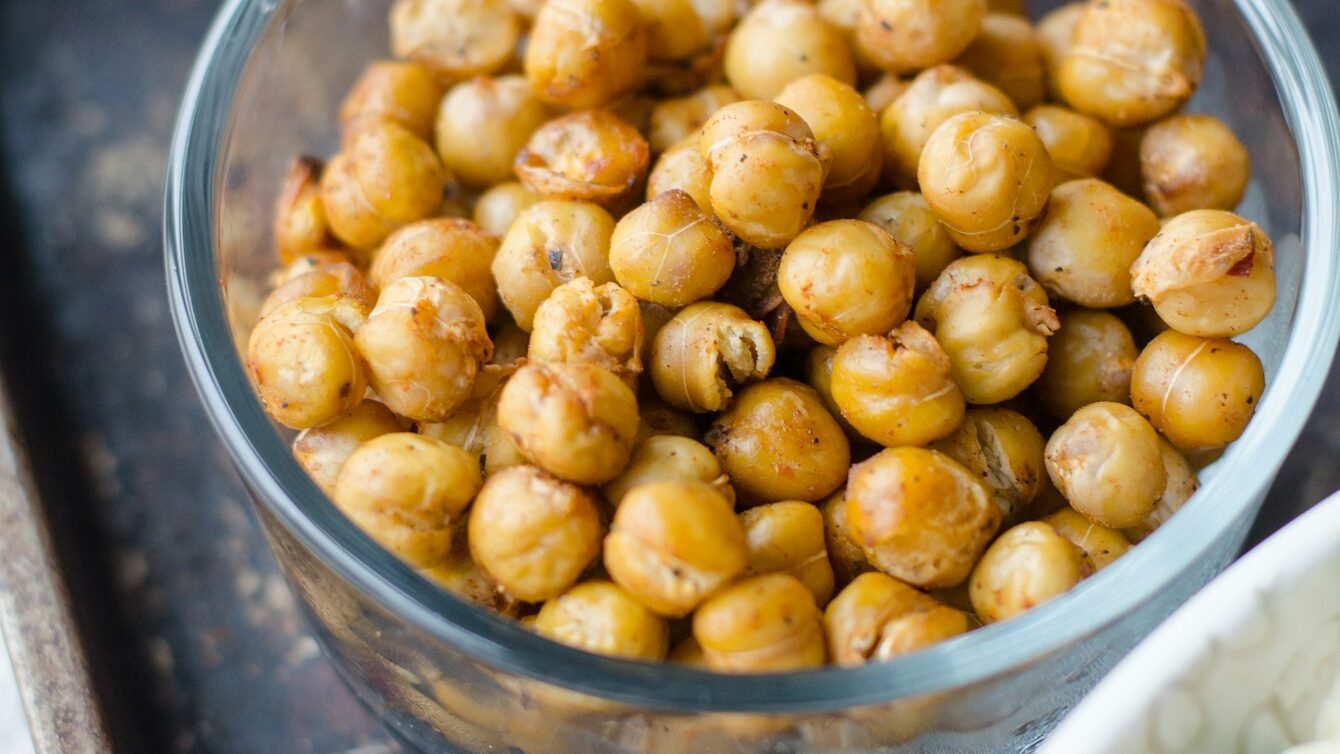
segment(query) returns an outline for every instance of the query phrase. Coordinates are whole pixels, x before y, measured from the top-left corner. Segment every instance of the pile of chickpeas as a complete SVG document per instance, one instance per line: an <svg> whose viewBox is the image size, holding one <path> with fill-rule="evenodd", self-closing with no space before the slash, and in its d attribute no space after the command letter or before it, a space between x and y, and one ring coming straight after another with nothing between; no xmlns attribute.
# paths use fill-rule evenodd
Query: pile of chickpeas
<svg viewBox="0 0 1340 754"><path fill-rule="evenodd" d="M1180 110L1200 85L1206 50L1200 23L1183 0L1093 0L1068 4L1032 24L1015 2L961 0L396 0L390 15L392 59L370 63L340 107L341 150L327 160L297 159L278 195L274 234L280 268L250 337L247 366L263 404L276 422L299 431L293 453L337 508L387 550L445 588L565 644L611 656L687 663L722 672L764 672L887 660L1032 609L1107 566L1174 514L1197 489L1196 471L1243 432L1265 387L1261 361L1234 337L1265 319L1275 299L1272 244L1256 224L1233 213L1249 181L1248 151L1221 120Z"/></svg>

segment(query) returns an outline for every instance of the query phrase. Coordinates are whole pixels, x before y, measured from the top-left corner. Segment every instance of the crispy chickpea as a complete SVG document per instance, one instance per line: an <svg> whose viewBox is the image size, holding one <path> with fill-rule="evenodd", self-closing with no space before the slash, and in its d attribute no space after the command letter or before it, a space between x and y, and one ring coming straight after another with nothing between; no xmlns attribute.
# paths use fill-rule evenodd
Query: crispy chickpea
<svg viewBox="0 0 1340 754"><path fill-rule="evenodd" d="M719 672L743 673L776 672L817 667L824 663L826 651L820 612L809 590L797 579L785 573L774 573L747 579L725 589L709 598L693 617L693 635L702 649L706 667Z"/></svg>
<svg viewBox="0 0 1340 754"><path fill-rule="evenodd" d="M698 206L690 195L680 190L672 190L661 194L624 216L616 225L611 241L609 263L615 279L637 298L674 309L680 308L711 295L724 285L734 270L736 257L732 240L720 226Z"/></svg>
<svg viewBox="0 0 1340 754"><path fill-rule="evenodd" d="M529 82L518 74L495 78L479 76L453 86L442 100L436 116L435 141L437 152L444 165L466 186L480 188L509 180L512 176L513 161L535 132L549 117L549 110L532 92Z"/></svg>
<svg viewBox="0 0 1340 754"><path fill-rule="evenodd" d="M330 265L354 262L347 250L338 250L330 248L315 250L310 250L295 258L284 266L271 273L269 281L273 286L278 287L297 277L326 265Z"/></svg>
<svg viewBox="0 0 1340 754"><path fill-rule="evenodd" d="M540 99L552 105L574 109L596 107L609 103L632 91L640 83L647 55L647 37L638 6L629 0L560 0L545 3L536 16L531 30L524 61L525 72Z"/></svg>
<svg viewBox="0 0 1340 754"><path fill-rule="evenodd" d="M1038 105L1044 98L1044 67L1042 45L1032 25L1025 16L1010 13L990 12L982 19L980 31L966 49L955 59L955 63L970 71L976 76L997 87L1008 96L1021 111Z"/></svg>
<svg viewBox="0 0 1340 754"><path fill-rule="evenodd" d="M1074 0L1058 7L1041 17L1036 27L1036 31L1043 56L1047 91L1051 99L1060 101L1061 97L1058 81L1060 64L1073 42L1075 28L1086 7L1086 0Z"/></svg>
<svg viewBox="0 0 1340 754"><path fill-rule="evenodd" d="M1042 141L1030 126L1012 117L979 112L961 114L941 124L931 136L921 154L918 173L922 194L957 244L970 252L1002 251L1027 237L1042 215L1053 187L1054 167Z"/></svg>
<svg viewBox="0 0 1340 754"><path fill-rule="evenodd" d="M602 530L599 511L593 498L578 486L563 481L535 467L522 465L506 469L488 478L476 497L469 516L468 534L471 556L510 596L521 601L538 602L558 596L572 585L600 551Z"/></svg>
<svg viewBox="0 0 1340 754"><path fill-rule="evenodd" d="M1041 519L1041 522L1049 525L1059 534L1079 549L1092 571L1098 571L1106 567L1130 550L1131 544L1121 532L1095 523L1071 507L1067 506Z"/></svg>
<svg viewBox="0 0 1340 754"><path fill-rule="evenodd" d="M1146 518L1165 489L1167 479L1160 453L1157 434L1147 421L1127 405L1100 401L1081 408L1050 437L1046 449L1046 466L1052 482L1075 509L1097 523L1116 529L1138 525Z"/></svg>
<svg viewBox="0 0 1340 754"><path fill-rule="evenodd" d="M459 285L431 277L404 277L387 286L356 338L357 348L367 362L371 386L388 406L398 414L421 422L442 421L469 397L481 363L491 358L492 346L479 305Z"/></svg>
<svg viewBox="0 0 1340 754"><path fill-rule="evenodd" d="M651 374L654 386L662 400L674 407L698 413L720 411L732 395L732 390L745 382L765 378L774 363L775 349L767 328L737 307L716 302L699 302L681 310L656 334L652 349Z"/></svg>
<svg viewBox="0 0 1340 754"><path fill-rule="evenodd" d="M662 615L675 618L687 615L706 597L741 574L748 563L748 548L744 531L728 500L709 485L683 480L653 481L635 487L622 497L604 544L604 564L613 579L643 605Z"/></svg>
<svg viewBox="0 0 1340 754"><path fill-rule="evenodd" d="M262 318L282 305L303 298L321 298L331 296L342 296L350 299L369 311L375 302L378 293L370 286L358 269L348 262L341 261L317 264L298 274L288 277L273 290L262 303L259 314Z"/></svg>
<svg viewBox="0 0 1340 754"><path fill-rule="evenodd" d="M868 105L877 117L909 87L911 82L889 73L884 73L873 83L866 88L863 94Z"/></svg>
<svg viewBox="0 0 1340 754"><path fill-rule="evenodd" d="M605 110L588 110L559 117L546 123L533 133L529 141L516 157L515 169L523 184L534 193L544 198L589 201L605 206L617 204L629 196L646 174L649 160L649 146L635 128Z"/></svg>
<svg viewBox="0 0 1340 754"><path fill-rule="evenodd" d="M518 617L519 604L500 589L495 581L475 563L469 553L465 526L457 526L450 554L443 562L430 568L421 570L420 574L434 583L456 595L473 603L510 617Z"/></svg>
<svg viewBox="0 0 1340 754"><path fill-rule="evenodd" d="M650 148L655 153L661 153L695 135L711 116L722 107L740 101L740 96L729 86L722 84L712 84L683 97L662 100L656 104L651 113ZM683 3L688 0L676 0Z"/></svg>
<svg viewBox="0 0 1340 754"><path fill-rule="evenodd" d="M1258 225L1225 210L1194 210L1168 220L1131 267L1133 293L1152 303L1160 318L1176 331L1203 337L1231 337L1256 327L1269 313L1276 298L1272 243Z"/></svg>
<svg viewBox="0 0 1340 754"><path fill-rule="evenodd" d="M978 34L987 12L987 0L864 0L857 26L857 47L876 64L891 73L901 73L933 66L950 61L964 51Z"/></svg>
<svg viewBox="0 0 1340 754"><path fill-rule="evenodd" d="M629 463L618 477L604 485L603 490L606 499L616 507L628 492L643 484L655 481L689 481L707 484L723 496L730 505L734 505L734 492L716 457L709 448L690 437L671 435L659 435L645 438L636 445Z"/></svg>
<svg viewBox="0 0 1340 754"><path fill-rule="evenodd" d="M259 321L250 335L247 356L247 370L266 410L277 422L293 429L304 429L324 424L354 409L363 399L367 384L367 369L355 346L354 331L359 330L368 311L365 306L346 297L330 296L322 298L303 298L281 305Z"/></svg>
<svg viewBox="0 0 1340 754"><path fill-rule="evenodd" d="M834 571L827 556L823 515L813 503L797 501L783 501L750 508L738 516L745 530L749 549L749 561L744 576L754 576L772 573L786 573L796 578L811 591L817 605L826 605L831 598L835 587Z"/></svg>
<svg viewBox="0 0 1340 754"><path fill-rule="evenodd" d="M1040 224L1028 240L1027 259L1030 272L1050 293L1086 307L1101 308L1121 306L1135 301L1131 283L1131 266L1160 228L1157 216L1146 206L1099 179L1079 179L1060 184L1052 192L1050 202Z"/></svg>
<svg viewBox="0 0 1340 754"><path fill-rule="evenodd" d="M724 69L729 83L743 96L750 99L770 99L778 95L786 84L810 74L825 74L845 83L854 85L856 77L855 65L843 32L827 21L812 4L803 0L764 0L755 5L741 20L730 34L725 47Z"/></svg>
<svg viewBox="0 0 1340 754"><path fill-rule="evenodd" d="M490 73L502 67L513 55L521 31L519 18L507 0L396 0L390 12L391 49L396 56L414 61L428 69L439 81L446 84L471 76Z"/></svg>
<svg viewBox="0 0 1340 754"><path fill-rule="evenodd" d="M356 248L373 248L395 229L407 223L430 216L440 207L444 188L450 178L430 146L403 127L388 120L363 125L351 139L345 151L335 156L322 174L322 201L332 233L342 241Z"/></svg>
<svg viewBox="0 0 1340 754"><path fill-rule="evenodd" d="M860 434L846 420L832 395L831 378L833 361L836 354L836 348L825 345L815 345L806 356L805 382L816 391L829 412L850 437Z"/></svg>
<svg viewBox="0 0 1340 754"><path fill-rule="evenodd" d="M1102 401L1124 403L1129 402L1131 374L1139 351L1129 330L1118 317L1104 311L1081 309L1068 309L1060 314L1060 329L1049 340L1047 363L1034 388L1034 395L1046 410L1057 419L1064 420L1085 405Z"/></svg>
<svg viewBox="0 0 1340 754"><path fill-rule="evenodd" d="M631 389L611 371L589 363L531 363L520 368L504 387L498 404L498 422L520 450L538 466L561 478L580 484L598 484L611 480L621 472L629 460L638 425L637 400Z"/></svg>
<svg viewBox="0 0 1340 754"><path fill-rule="evenodd" d="M963 418L965 407L963 395L950 376L951 364L942 347L930 333L914 322L907 322L885 336L865 335L850 339L839 348L833 358L831 390L841 415L861 434L886 446L923 445L953 432Z"/></svg>
<svg viewBox="0 0 1340 754"><path fill-rule="evenodd" d="M928 287L950 263L961 256L962 252L949 236L947 231L919 193L911 191L900 191L877 198L860 211L858 219L876 224L912 251L914 261L916 288L921 291Z"/></svg>
<svg viewBox="0 0 1340 754"><path fill-rule="evenodd" d="M970 627L967 614L943 604L903 582L881 573L865 573L858 576L837 595L825 610L824 618L830 658L839 666L852 667L872 662L884 662L967 632Z"/></svg>
<svg viewBox="0 0 1340 754"><path fill-rule="evenodd" d="M345 462L362 443L375 437L405 430L401 420L381 403L374 400L364 400L347 414L324 425L303 430L293 442L293 454L313 480L327 495L333 496L338 472Z"/></svg>
<svg viewBox="0 0 1340 754"><path fill-rule="evenodd" d="M716 420L703 439L713 449L741 499L752 504L786 500L819 501L841 486L850 464L850 450L847 438L813 389L793 380L778 378L747 386Z"/></svg>
<svg viewBox="0 0 1340 754"><path fill-rule="evenodd" d="M1192 496L1198 488L1199 484L1195 471L1184 455L1167 440L1160 438L1160 448L1167 477L1167 483L1163 494L1145 520L1133 527L1126 528L1121 531L1129 541L1137 543L1149 536L1160 526L1168 521Z"/></svg>
<svg viewBox="0 0 1340 754"><path fill-rule="evenodd" d="M821 512L824 520L826 549L838 585L844 585L850 582L859 574L873 570L862 549L852 538L848 518L848 511L844 487L821 503Z"/></svg>
<svg viewBox="0 0 1340 754"><path fill-rule="evenodd" d="M1264 389L1264 372L1259 358L1247 346L1219 338L1202 338L1169 331L1154 338L1135 361L1130 394L1135 409L1176 446L1187 451L1220 448L1238 438L1252 417Z"/></svg>
<svg viewBox="0 0 1340 754"><path fill-rule="evenodd" d="M424 141L431 137L433 122L444 91L428 69L416 62L383 60L370 63L344 99L338 114L343 134L347 139L370 120L386 119L397 123Z"/></svg>
<svg viewBox="0 0 1340 754"><path fill-rule="evenodd" d="M975 407L967 411L963 421L955 432L930 446L960 463L987 485L1000 509L1003 520L1016 520L1028 509L1041 490L1046 475L1044 456L1045 440L1035 426L1024 416L1008 409L996 407Z"/></svg>
<svg viewBox="0 0 1340 754"><path fill-rule="evenodd" d="M902 93L881 112L879 121L883 151L883 169L890 181L902 188L916 188L918 167L921 155L933 132L943 123L956 115L969 112L985 112L1017 116L1018 110L1005 93L956 66L942 65L924 70L916 76Z"/></svg>
<svg viewBox="0 0 1340 754"><path fill-rule="evenodd" d="M1000 511L988 488L965 467L940 452L913 447L889 448L852 467L847 484L847 515L853 541L859 544L876 569L921 588L941 588L961 584L1000 526Z"/></svg>
<svg viewBox="0 0 1340 754"><path fill-rule="evenodd" d="M630 293L612 282L595 287L588 278L578 278L555 289L536 311L528 353L531 363L589 363L608 369L633 387L643 368L641 355L643 333L638 302Z"/></svg>
<svg viewBox="0 0 1340 754"><path fill-rule="evenodd" d="M470 221L451 218L440 218L419 221L405 226L390 235L376 253L369 269L369 278L376 287L384 289L402 277L429 276L456 284L474 299L486 319L491 319L496 309L497 296L491 266L498 249L499 240Z"/></svg>
<svg viewBox="0 0 1340 754"><path fill-rule="evenodd" d="M1057 183L1074 178L1101 176L1111 160L1113 149L1113 138L1108 128L1099 120L1063 107L1054 105L1040 105L1026 112L1022 119L1035 130L1046 148L1058 174Z"/></svg>
<svg viewBox="0 0 1340 754"><path fill-rule="evenodd" d="M1245 146L1220 119L1205 114L1182 114L1170 117L1153 125L1145 132L1140 144L1140 163L1145 195L1155 210L1163 217L1198 209L1232 210L1241 200L1250 177L1250 157Z"/></svg>
<svg viewBox="0 0 1340 754"><path fill-rule="evenodd" d="M647 56L649 60L662 63L682 61L706 50L711 42L710 32L692 0L632 0L638 7L646 29L647 41Z"/></svg>
<svg viewBox="0 0 1340 754"><path fill-rule="evenodd" d="M973 255L950 264L920 300L915 311L918 322L933 332L950 360L951 373L969 404L993 404L1015 397L1041 376L1047 359L1047 339L1060 325L1043 289L1028 275L1023 263L998 255Z"/></svg>
<svg viewBox="0 0 1340 754"><path fill-rule="evenodd" d="M598 285L614 281L608 262L610 238L616 224L608 212L596 205L584 202L549 200L536 203L518 215L502 242L492 264L492 269L501 300L521 329L530 332L537 307L560 285L577 277L586 277Z"/></svg>
<svg viewBox="0 0 1340 754"><path fill-rule="evenodd" d="M315 158L300 156L293 160L275 203L273 233L277 256L282 264L288 265L310 251L325 249L335 245L325 211L320 185L320 177L324 167L323 163Z"/></svg>
<svg viewBox="0 0 1340 754"><path fill-rule="evenodd" d="M815 139L827 148L831 156L830 168L823 188L823 200L837 204L862 198L869 193L880 175L879 125L875 115L859 92L850 85L826 75L814 74L789 82L776 97L775 101L789 108L801 117L811 129Z"/></svg>
<svg viewBox="0 0 1340 754"><path fill-rule="evenodd" d="M509 375L498 374L498 368L492 365L485 365L480 373L471 397L442 422L420 423L418 428L420 433L466 450L477 457L486 477L504 469L527 464L528 460L515 445L497 421L497 405L503 383Z"/></svg>
<svg viewBox="0 0 1340 754"><path fill-rule="evenodd" d="M475 204L473 212L473 221L487 232L500 238L504 237L514 221L525 210L540 200L518 181L509 181L494 186L480 195Z"/></svg>
<svg viewBox="0 0 1340 754"><path fill-rule="evenodd" d="M639 401L639 412L640 422L636 442L640 443L652 437L672 436L696 439L699 434L697 423L692 415L669 406L654 396L654 391L645 391L651 395L644 394Z"/></svg>
<svg viewBox="0 0 1340 754"><path fill-rule="evenodd" d="M1009 529L988 549L973 571L970 581L970 595L974 609L984 623L994 623L1020 614L1046 601L1066 593L1091 573L1091 568L1078 548L1049 525L1041 522L1027 522Z"/></svg>
<svg viewBox="0 0 1340 754"><path fill-rule="evenodd" d="M1194 11L1182 0L1111 0L1088 3L1077 20L1070 46L1061 59L1056 78L1061 96L1075 109L1100 118L1115 126L1131 126L1149 122L1175 111L1195 92L1201 81L1206 53L1204 33Z"/></svg>
<svg viewBox="0 0 1340 754"><path fill-rule="evenodd" d="M857 28L864 0L819 0L815 4L820 16L843 34L854 59L858 80L866 80L880 72L880 67L857 45Z"/></svg>
<svg viewBox="0 0 1340 754"><path fill-rule="evenodd" d="M619 586L607 581L588 581L575 586L559 596L546 601L538 615L535 626L538 633L561 643L598 654L642 660L663 660L668 650L668 629L664 619L641 605Z"/></svg>
<svg viewBox="0 0 1340 754"><path fill-rule="evenodd" d="M910 310L915 283L915 266L912 251L875 224L859 220L835 220L813 226L796 237L787 247L777 272L777 283L783 297L793 310L803 329L818 342L836 346L856 335L884 333L906 319Z"/></svg>
<svg viewBox="0 0 1340 754"><path fill-rule="evenodd" d="M337 507L367 534L397 557L418 568L428 568L441 564L450 552L456 524L481 486L479 467L474 456L459 448L411 432L396 432L377 436L362 443L344 463L336 479L333 501Z"/></svg>
<svg viewBox="0 0 1340 754"><path fill-rule="evenodd" d="M710 197L711 171L699 150L697 134L667 149L657 160L648 177L646 195L646 200L651 201L662 194L674 190L680 190L689 195L702 211L709 214L713 211Z"/></svg>

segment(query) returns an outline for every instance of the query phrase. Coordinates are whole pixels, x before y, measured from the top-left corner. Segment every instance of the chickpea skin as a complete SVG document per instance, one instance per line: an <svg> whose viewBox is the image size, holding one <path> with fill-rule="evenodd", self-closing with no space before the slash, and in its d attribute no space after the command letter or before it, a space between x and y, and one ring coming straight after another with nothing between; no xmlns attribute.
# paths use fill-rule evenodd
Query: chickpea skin
<svg viewBox="0 0 1340 754"><path fill-rule="evenodd" d="M333 496L339 470L356 449L364 442L385 434L404 431L405 427L401 420L383 404L374 400L363 400L350 413L324 425L303 430L293 442L294 456L317 485L329 496Z"/></svg>
<svg viewBox="0 0 1340 754"><path fill-rule="evenodd" d="M515 170L522 183L534 193L545 198L590 201L608 208L631 196L646 173L650 157L648 144L636 129L606 110L588 110L559 117L539 127L516 157Z"/></svg>
<svg viewBox="0 0 1340 754"><path fill-rule="evenodd" d="M668 629L664 619L641 605L619 586L607 581L587 581L573 587L561 595L545 602L536 620L535 630L542 635L564 644L603 655L653 661L665 659L668 647Z"/></svg>
<svg viewBox="0 0 1340 754"><path fill-rule="evenodd" d="M656 391L664 401L674 407L698 413L720 411L740 384L765 377L773 365L775 349L767 328L737 307L716 302L701 302L682 309L656 334L652 349L651 374Z"/></svg>
<svg viewBox="0 0 1340 754"><path fill-rule="evenodd" d="M1049 525L1041 522L1027 522L1009 529L988 549L974 570L970 582L970 594L974 609L985 624L994 623L1020 614L1071 589L1092 572L1078 548Z"/></svg>
<svg viewBox="0 0 1340 754"><path fill-rule="evenodd" d="M491 319L497 307L497 296L491 266L498 249L499 240L470 221L450 218L437 218L410 223L390 235L375 255L369 269L369 279L378 288L383 289L403 277L428 276L456 284L474 299L486 319Z"/></svg>
<svg viewBox="0 0 1340 754"><path fill-rule="evenodd" d="M680 190L671 190L659 195L626 215L616 225L611 241L609 264L616 280L638 298L670 308L677 309L709 296L722 287L734 270L736 258L731 238L709 215L701 210L690 195Z"/></svg>
<svg viewBox="0 0 1340 754"><path fill-rule="evenodd" d="M491 73L499 68L513 55L520 33L520 20L506 0L396 0L390 12L391 50L397 57L409 59L424 66L444 84L475 75Z"/></svg>
<svg viewBox="0 0 1340 754"><path fill-rule="evenodd" d="M849 85L854 84L856 77L855 64L843 33L827 21L812 4L803 0L763 0L752 7L729 35L725 48L724 69L729 83L746 99L770 99L777 96L786 84L810 74L824 74Z"/></svg>
<svg viewBox="0 0 1340 754"><path fill-rule="evenodd" d="M638 302L629 292L612 283L595 286L586 278L578 278L557 288L537 309L527 356L532 363L590 363L610 370L635 389L638 375L642 372L642 346L643 332Z"/></svg>
<svg viewBox="0 0 1340 754"><path fill-rule="evenodd" d="M914 259L916 290L927 289L947 266L962 255L962 251L949 236L947 231L919 193L910 191L900 191L877 198L863 208L857 218L880 226L895 239L911 249Z"/></svg>
<svg viewBox="0 0 1340 754"><path fill-rule="evenodd" d="M333 296L322 298L302 298L280 306L260 320L250 335L247 354L247 371L267 412L277 422L293 429L304 429L324 424L352 410L362 401L367 385L367 369L355 346L353 330L359 329L367 310L363 305L344 297Z"/></svg>
<svg viewBox="0 0 1340 754"><path fill-rule="evenodd" d="M1250 158L1247 149L1223 121L1210 115L1198 114L1179 114L1154 124L1145 132L1140 144L1140 163L1145 195L1154 209L1164 217L1199 209L1231 210L1242 200L1250 175Z"/></svg>
<svg viewBox="0 0 1340 754"><path fill-rule="evenodd" d="M1047 475L1044 458L1045 440L1035 426L1024 416L1008 409L996 407L974 407L966 412L964 420L953 434L931 445L932 449L937 450L959 462L987 485L1000 509L1003 520L1016 520L1027 511L1040 492Z"/></svg>
<svg viewBox="0 0 1340 754"><path fill-rule="evenodd" d="M860 93L850 85L827 75L815 74L789 82L776 97L775 101L793 110L810 126L816 140L827 148L831 156L829 171L823 187L822 200L836 204L862 198L868 194L880 176L879 151L880 134L878 121Z"/></svg>
<svg viewBox="0 0 1340 754"><path fill-rule="evenodd" d="M1155 429L1131 407L1116 403L1102 402L1082 407L1051 436L1046 447L1046 466L1052 482L1075 509L1097 523L1116 529L1135 526L1145 520L1166 488L1167 479Z"/></svg>
<svg viewBox="0 0 1340 754"><path fill-rule="evenodd" d="M825 544L823 515L814 504L798 501L783 501L754 507L742 512L738 516L745 530L749 549L749 563L744 573L746 577L781 572L793 576L810 590L818 606L826 605L831 598L835 587L834 572L829 560Z"/></svg>
<svg viewBox="0 0 1340 754"><path fill-rule="evenodd" d="M967 615L942 603L895 578L876 572L860 574L836 596L825 610L824 618L830 657L835 664L846 667L855 667L871 662L884 662L967 632L970 627Z"/></svg>
<svg viewBox="0 0 1340 754"><path fill-rule="evenodd" d="M857 26L856 46L882 69L896 74L929 67L950 61L964 51L978 34L987 13L987 0L864 0Z"/></svg>
<svg viewBox="0 0 1340 754"><path fill-rule="evenodd" d="M433 123L443 91L428 69L414 62L384 60L371 62L346 96L339 111L342 134L347 139L369 121L383 119L398 123L419 138L425 140L431 136Z"/></svg>
<svg viewBox="0 0 1340 754"><path fill-rule="evenodd" d="M693 438L673 435L658 435L641 439L635 447L629 463L618 477L604 485L603 490L606 499L616 508L627 493L643 484L655 481L691 481L706 484L722 495L730 505L734 506L734 491L711 450Z"/></svg>
<svg viewBox="0 0 1340 754"><path fill-rule="evenodd" d="M466 187L483 188L512 179L514 159L550 115L549 109L533 94L529 82L521 75L507 75L496 78L478 77L456 84L442 99L436 115L435 136L436 150L445 167Z"/></svg>
<svg viewBox="0 0 1340 754"><path fill-rule="evenodd" d="M545 3L535 17L525 55L525 72L540 99L553 106L575 109L597 107L610 103L635 89L641 79L647 55L647 36L638 6L629 0L559 0Z"/></svg>
<svg viewBox="0 0 1340 754"><path fill-rule="evenodd" d="M1085 405L1102 401L1124 403L1130 399L1131 375L1139 350L1130 331L1121 320L1109 312L1076 308L1063 311L1060 316L1060 328L1048 341L1048 359L1042 374L1035 383L1033 393L1045 409L1057 419L1064 420Z"/></svg>
<svg viewBox="0 0 1340 754"><path fill-rule="evenodd" d="M1264 372L1260 360L1249 347L1221 338L1199 338L1169 330L1153 339L1135 360L1130 395L1135 409L1176 446L1187 451L1220 448L1237 439L1247 427L1264 390Z"/></svg>
<svg viewBox="0 0 1340 754"><path fill-rule="evenodd" d="M451 179L430 146L400 125L389 121L377 121L360 128L351 138L345 151L333 158L322 175L322 201L332 233L343 242L360 249L375 247L399 226L430 216L440 207L444 189Z"/></svg>
<svg viewBox="0 0 1340 754"><path fill-rule="evenodd" d="M614 281L608 262L611 235L615 226L614 218L594 203L548 200L533 205L519 215L502 241L492 267L500 298L519 327L528 332L532 329L535 313L539 306L559 285L579 277L586 277L598 285Z"/></svg>
<svg viewBox="0 0 1340 754"><path fill-rule="evenodd" d="M705 663L712 671L736 673L780 672L821 666L825 662L826 650L820 613L809 590L795 578L786 574L774 573L744 580L721 591L707 600L693 617L693 634L702 650Z"/></svg>

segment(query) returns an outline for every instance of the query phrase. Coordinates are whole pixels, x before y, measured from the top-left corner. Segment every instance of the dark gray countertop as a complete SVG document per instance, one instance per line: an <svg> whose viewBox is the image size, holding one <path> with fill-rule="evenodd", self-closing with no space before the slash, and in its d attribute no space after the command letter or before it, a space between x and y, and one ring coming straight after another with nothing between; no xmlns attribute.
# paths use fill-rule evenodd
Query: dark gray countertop
<svg viewBox="0 0 1340 754"><path fill-rule="evenodd" d="M160 204L169 132L189 65L217 4L201 0L67 1L0 0L0 327L0 352L43 494L53 510L53 527L76 579L73 587L120 740L132 751L163 752L377 754L399 750L343 687L308 635L279 576L223 450L215 439L186 376L166 308L160 246ZM1333 374L1328 391L1281 474L1256 530L1266 534L1340 485L1340 374ZM1333 80L1340 76L1339 16L1331 0L1297 0L1324 48Z"/></svg>

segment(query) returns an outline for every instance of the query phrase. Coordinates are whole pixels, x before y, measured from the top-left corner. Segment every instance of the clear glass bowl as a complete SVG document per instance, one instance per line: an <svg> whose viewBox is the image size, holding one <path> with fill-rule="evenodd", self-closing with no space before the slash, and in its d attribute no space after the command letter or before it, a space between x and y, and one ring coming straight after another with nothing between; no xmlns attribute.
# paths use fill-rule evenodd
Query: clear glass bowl
<svg viewBox="0 0 1340 754"><path fill-rule="evenodd" d="M1142 635L1231 560L1324 383L1340 326L1340 269L1336 261L1340 140L1333 96L1303 28L1286 0L1196 0L1211 46L1207 80L1191 109L1215 112L1241 135L1253 155L1254 179L1241 212L1260 223L1276 242L1280 301L1269 319L1245 337L1266 363L1269 387L1247 432L1208 474L1205 486L1179 515L1134 551L1069 594L1022 616L887 664L769 676L715 676L690 669L596 657L551 642L439 590L373 544L336 511L290 456L287 437L262 413L238 357L272 262L268 234L270 206L286 163L296 153L330 154L335 148L337 102L369 58L386 55L386 1L233 0L224 6L204 45L188 87L175 134L166 194L165 237L169 290L182 347L209 414L253 496L263 527L326 648L353 688L403 738L425 751L621 752L984 751L1028 750Z"/></svg>

